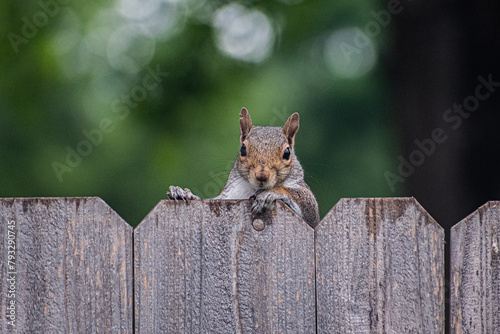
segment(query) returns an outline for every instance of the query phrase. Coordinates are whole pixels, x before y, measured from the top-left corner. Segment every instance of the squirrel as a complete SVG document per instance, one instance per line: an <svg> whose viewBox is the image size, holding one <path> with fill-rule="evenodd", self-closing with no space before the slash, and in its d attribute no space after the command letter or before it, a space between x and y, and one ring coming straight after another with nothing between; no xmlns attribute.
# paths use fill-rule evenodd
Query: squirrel
<svg viewBox="0 0 500 334"><path fill-rule="evenodd" d="M309 187L305 182L303 170L295 155L294 148L295 136L299 127L299 116L297 112L290 116L283 127L253 126L250 116L246 108L243 108L240 113L240 151L226 183L222 191L215 199L253 199L252 214L255 216L273 209L276 200L281 200L313 228L319 223L319 214L317 201ZM171 200L199 200L200 198L192 193L188 188L183 189L176 186L170 186L166 197Z"/></svg>

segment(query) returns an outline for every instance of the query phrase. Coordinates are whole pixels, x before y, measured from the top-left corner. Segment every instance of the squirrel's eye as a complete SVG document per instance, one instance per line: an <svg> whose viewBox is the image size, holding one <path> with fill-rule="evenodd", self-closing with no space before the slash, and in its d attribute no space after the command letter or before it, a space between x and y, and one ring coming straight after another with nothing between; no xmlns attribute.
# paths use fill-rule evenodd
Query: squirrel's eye
<svg viewBox="0 0 500 334"><path fill-rule="evenodd" d="M245 144L242 144L240 151L242 157L245 157L247 154L246 148Z"/></svg>
<svg viewBox="0 0 500 334"><path fill-rule="evenodd" d="M288 146L284 151L283 155L283 159L285 160L289 160L290 158L290 150Z"/></svg>

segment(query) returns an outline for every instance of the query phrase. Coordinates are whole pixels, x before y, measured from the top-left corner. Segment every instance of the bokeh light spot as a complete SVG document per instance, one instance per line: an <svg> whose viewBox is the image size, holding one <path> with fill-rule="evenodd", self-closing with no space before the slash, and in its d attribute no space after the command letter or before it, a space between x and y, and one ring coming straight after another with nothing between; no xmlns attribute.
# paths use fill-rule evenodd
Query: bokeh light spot
<svg viewBox="0 0 500 334"><path fill-rule="evenodd" d="M324 55L325 61L332 73L336 76L342 78L354 79L362 76L371 70L376 63L377 59L377 52L371 38L357 28L345 28L335 31L328 37L325 44Z"/></svg>
<svg viewBox="0 0 500 334"><path fill-rule="evenodd" d="M272 27L270 20L265 14L257 10L249 10L238 4L232 4L223 7L216 12L213 19L213 25L215 29L215 35L217 47L225 54L231 57L248 62L253 62L257 63L262 61L270 55L275 38L275 34Z"/></svg>
<svg viewBox="0 0 500 334"><path fill-rule="evenodd" d="M158 10L162 1L160 0L118 0L117 4L118 6L118 11L124 16L128 18L133 19L139 20L144 19L150 16Z"/></svg>
<svg viewBox="0 0 500 334"><path fill-rule="evenodd" d="M154 13L147 18L141 21L141 24L145 25L155 36L157 38L164 40L181 31L187 18L184 12L184 5L180 2L175 1L162 1Z"/></svg>

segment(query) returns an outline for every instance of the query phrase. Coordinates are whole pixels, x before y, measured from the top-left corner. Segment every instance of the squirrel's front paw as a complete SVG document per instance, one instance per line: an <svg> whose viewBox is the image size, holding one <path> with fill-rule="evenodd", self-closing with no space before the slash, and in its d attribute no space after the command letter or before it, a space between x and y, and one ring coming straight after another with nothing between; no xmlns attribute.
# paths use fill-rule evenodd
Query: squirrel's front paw
<svg viewBox="0 0 500 334"><path fill-rule="evenodd" d="M182 189L181 187L175 186L170 186L168 191L167 194L167 199L172 200L200 200L200 197L197 196L193 194L192 193L188 188Z"/></svg>
<svg viewBox="0 0 500 334"><path fill-rule="evenodd" d="M256 193L252 198L254 198L254 202L252 206L252 214L261 214L268 211L273 210L274 206L277 199L280 199L280 195L275 193L271 191L264 190Z"/></svg>

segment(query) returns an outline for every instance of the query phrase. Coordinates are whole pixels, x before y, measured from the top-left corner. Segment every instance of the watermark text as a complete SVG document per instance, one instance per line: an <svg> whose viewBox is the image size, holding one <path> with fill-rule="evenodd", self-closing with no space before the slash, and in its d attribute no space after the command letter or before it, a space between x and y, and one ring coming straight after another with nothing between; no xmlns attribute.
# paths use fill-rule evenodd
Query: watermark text
<svg viewBox="0 0 500 334"><path fill-rule="evenodd" d="M17 269L16 265L17 257L17 245L16 238L17 240L16 229L16 222L13 220L9 220L7 223L7 243L6 247L7 255L7 293L6 318L8 326L16 327L16 313L17 307L16 303L17 283Z"/></svg>

